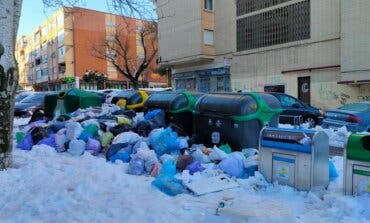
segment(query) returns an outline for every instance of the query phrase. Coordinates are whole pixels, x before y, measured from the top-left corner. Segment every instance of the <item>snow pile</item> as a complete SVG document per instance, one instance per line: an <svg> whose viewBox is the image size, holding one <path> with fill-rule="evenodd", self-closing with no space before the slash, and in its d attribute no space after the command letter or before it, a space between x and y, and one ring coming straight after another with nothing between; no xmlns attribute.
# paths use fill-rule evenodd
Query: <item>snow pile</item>
<svg viewBox="0 0 370 223"><path fill-rule="evenodd" d="M184 194L173 197L168 196L151 186L152 177L126 175L127 164L106 162L104 158L95 157L87 153L79 157L73 157L68 154L59 154L47 146L36 146L29 152L18 150L14 150L14 168L0 173L1 190L0 203L0 218L2 222L121 222L123 218L125 222L241 222L241 218L250 222L369 222L370 216L370 206L369 197L351 197L342 195L342 177L330 184L327 194L321 195L296 191L291 187L267 184L261 175L257 173L255 177L237 180L242 187L197 197L188 194ZM342 157L335 157L334 162L340 175L342 175ZM225 200L226 207L218 210L219 216L215 215L218 205Z"/></svg>
<svg viewBox="0 0 370 223"><path fill-rule="evenodd" d="M332 128L325 129L320 126L316 126L316 127L311 129L311 130L320 131L324 131L329 137L329 145L333 147L342 148L344 148L349 136L350 136L351 133L349 132L345 126L342 127L337 130L331 129ZM286 128L290 129L295 128L293 125L287 124L279 124L279 128ZM308 129L309 129L309 126L305 124L304 124L299 128Z"/></svg>

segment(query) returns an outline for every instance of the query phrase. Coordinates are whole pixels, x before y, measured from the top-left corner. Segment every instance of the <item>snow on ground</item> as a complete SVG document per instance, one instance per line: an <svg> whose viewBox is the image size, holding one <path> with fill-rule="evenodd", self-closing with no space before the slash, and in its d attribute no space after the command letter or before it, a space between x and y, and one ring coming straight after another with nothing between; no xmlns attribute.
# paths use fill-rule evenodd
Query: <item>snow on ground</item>
<svg viewBox="0 0 370 223"><path fill-rule="evenodd" d="M342 148L344 148L350 134L345 126L340 128L337 130L330 129L325 129L320 126L316 126L313 130L318 131L324 131L329 137L329 145L333 147ZM282 128L296 128L292 125L288 124L279 124L279 127ZM306 123L305 123L299 128L308 129L309 127L310 126Z"/></svg>
<svg viewBox="0 0 370 223"><path fill-rule="evenodd" d="M169 197L150 185L154 178L143 176L132 176L126 174L127 164L119 163L114 164L106 162L104 158L93 156L87 153L80 157L73 157L68 154L57 154L52 148L45 146L37 146L28 152L14 149L14 167L0 173L0 216L1 222L149 222L278 222L370 222L370 196L355 197L342 195L342 189L343 157L335 157L334 161L340 177L330 184L327 192L300 192L286 186L268 184L258 172L255 176L238 181L242 187L197 197L190 194L183 194L173 197ZM214 215L221 200L227 200L225 208L219 210L219 215ZM243 214L244 220L239 218Z"/></svg>

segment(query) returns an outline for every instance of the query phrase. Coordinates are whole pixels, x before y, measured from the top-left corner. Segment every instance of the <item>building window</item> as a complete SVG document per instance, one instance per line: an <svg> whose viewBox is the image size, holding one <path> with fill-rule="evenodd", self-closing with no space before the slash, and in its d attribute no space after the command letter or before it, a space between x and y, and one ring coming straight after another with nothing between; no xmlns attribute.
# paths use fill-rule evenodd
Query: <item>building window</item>
<svg viewBox="0 0 370 223"><path fill-rule="evenodd" d="M58 34L58 38L57 36L58 42L59 45L64 44L64 38L65 36L64 31L59 31Z"/></svg>
<svg viewBox="0 0 370 223"><path fill-rule="evenodd" d="M202 92L206 92L204 93L210 92L210 79L209 77L207 78L201 78L200 80L199 87L199 91Z"/></svg>
<svg viewBox="0 0 370 223"><path fill-rule="evenodd" d="M213 8L213 0L204 0L204 9L209 10L211 10L212 12Z"/></svg>
<svg viewBox="0 0 370 223"><path fill-rule="evenodd" d="M63 46L61 47L59 47L58 50L58 57L60 58L64 57L65 53L65 47Z"/></svg>
<svg viewBox="0 0 370 223"><path fill-rule="evenodd" d="M311 38L310 37L310 0L307 0L300 2L276 9L243 18L237 20L237 51L241 51L253 49L292 42Z"/></svg>
<svg viewBox="0 0 370 223"><path fill-rule="evenodd" d="M252 12L267 8L283 3L290 1L293 1L291 0L237 0L237 16L239 16Z"/></svg>
<svg viewBox="0 0 370 223"><path fill-rule="evenodd" d="M63 25L64 23L64 14L62 13L60 14L56 17L56 26L59 27Z"/></svg>
<svg viewBox="0 0 370 223"><path fill-rule="evenodd" d="M204 30L204 44L207 45L214 45L214 31L210 30Z"/></svg>

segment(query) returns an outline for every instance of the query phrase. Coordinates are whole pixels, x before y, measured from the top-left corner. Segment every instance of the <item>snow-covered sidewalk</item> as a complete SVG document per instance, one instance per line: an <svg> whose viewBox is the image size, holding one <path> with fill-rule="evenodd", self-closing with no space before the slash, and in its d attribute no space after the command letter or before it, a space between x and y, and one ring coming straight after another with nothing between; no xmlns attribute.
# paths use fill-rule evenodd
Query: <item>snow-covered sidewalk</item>
<svg viewBox="0 0 370 223"><path fill-rule="evenodd" d="M66 153L56 153L54 149L44 145L35 147L30 151L25 151L14 149L14 167L0 173L0 222L51 222L55 223L62 222L169 222L267 222L370 222L370 196L351 197L343 195L342 191L343 157L335 157L334 162L337 168L339 176L329 187L326 192L300 192L286 186L268 184L260 174L246 179L237 179L241 187L197 197L190 194L183 194L173 197L167 196L151 185L154 178L145 176L135 176L126 174L128 164L106 162L105 157L95 157L87 153L79 157L74 157ZM217 208L222 200L226 200L226 207L218 210L219 215L215 215ZM20 119L15 121L15 126L26 124L28 119Z"/></svg>
<svg viewBox="0 0 370 223"><path fill-rule="evenodd" d="M236 212L241 211L244 215L249 216L249 222L370 222L370 197L364 196L356 198L342 195L342 177L331 183L326 194L320 197L312 193L299 192L289 187L267 184L260 174L245 180L237 180L243 187L198 197L187 194L169 197L150 185L154 178L142 176L132 176L125 173L128 164L117 164L107 163L104 158L95 157L87 153L80 157L73 157L67 154L58 154L52 149L42 145L28 152L18 150L14 151L14 168L0 173L1 192L0 197L0 216L1 222L218 222L225 222L227 218L220 210L221 216L214 215L219 202L224 199L232 199L229 205ZM335 161L340 177L342 174L342 157L336 157ZM228 221L235 222L235 218Z"/></svg>

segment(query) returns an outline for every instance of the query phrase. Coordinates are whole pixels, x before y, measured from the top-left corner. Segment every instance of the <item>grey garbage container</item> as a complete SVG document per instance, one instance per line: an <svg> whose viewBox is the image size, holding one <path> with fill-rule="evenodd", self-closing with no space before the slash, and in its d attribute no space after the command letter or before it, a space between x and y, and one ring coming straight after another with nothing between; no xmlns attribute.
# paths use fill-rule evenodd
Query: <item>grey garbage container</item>
<svg viewBox="0 0 370 223"><path fill-rule="evenodd" d="M261 132L259 154L260 157L259 170L265 177L268 182L277 182L280 184L292 186L299 190L309 190L315 187L327 187L329 183L329 138L325 132L321 131L316 132L312 130L296 129L289 129L266 127Z"/></svg>

